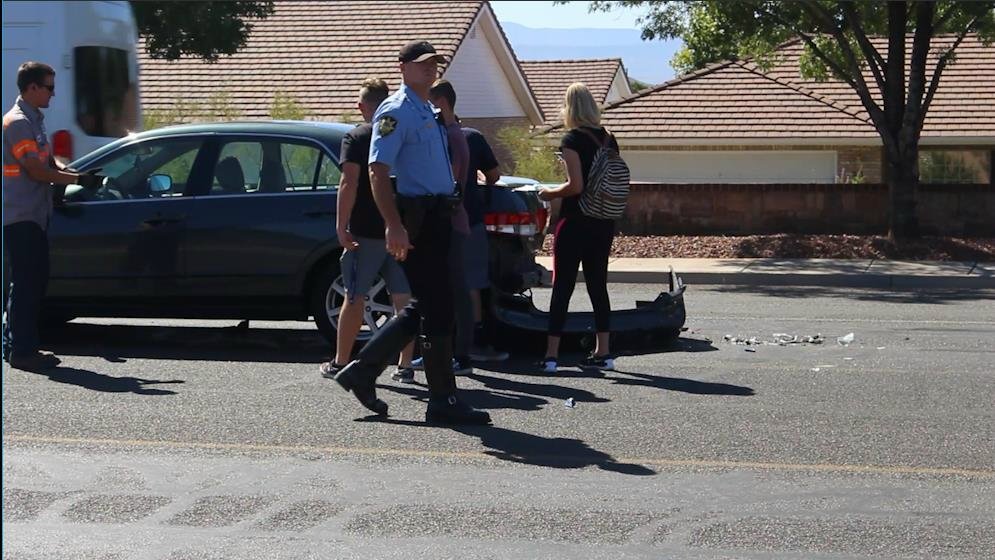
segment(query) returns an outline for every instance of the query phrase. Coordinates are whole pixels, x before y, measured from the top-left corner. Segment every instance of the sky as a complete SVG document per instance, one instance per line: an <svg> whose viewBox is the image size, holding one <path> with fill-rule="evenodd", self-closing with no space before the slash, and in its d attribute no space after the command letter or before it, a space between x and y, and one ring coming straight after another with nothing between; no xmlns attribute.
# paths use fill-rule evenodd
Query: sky
<svg viewBox="0 0 995 560"><path fill-rule="evenodd" d="M508 21L533 28L619 28L636 29L635 20L640 14L640 10L615 10L609 13L588 13L589 1L573 1L565 5L555 5L549 0L521 1L492 1L491 5L500 22Z"/></svg>
<svg viewBox="0 0 995 560"><path fill-rule="evenodd" d="M519 60L542 60L608 58L622 58L629 77L650 84L660 83L675 77L669 62L681 44L679 40L642 41L641 31L634 21L647 9L630 9L588 13L589 1L575 1L565 5L554 5L551 0L521 1L492 0L490 4L505 31ZM584 29L584 33L572 33L570 29Z"/></svg>

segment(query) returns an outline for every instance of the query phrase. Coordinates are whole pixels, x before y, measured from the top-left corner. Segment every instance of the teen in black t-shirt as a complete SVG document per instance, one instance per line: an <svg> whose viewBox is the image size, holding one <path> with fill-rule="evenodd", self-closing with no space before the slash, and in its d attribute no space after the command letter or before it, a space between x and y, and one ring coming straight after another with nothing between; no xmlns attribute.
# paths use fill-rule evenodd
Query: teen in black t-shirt
<svg viewBox="0 0 995 560"><path fill-rule="evenodd" d="M369 175L368 163L370 144L372 136L372 124L366 122L347 133L342 139L340 156L343 163L348 162L360 165L360 170L355 202L349 219L348 230L355 236L379 239L385 239L385 223L373 199Z"/></svg>

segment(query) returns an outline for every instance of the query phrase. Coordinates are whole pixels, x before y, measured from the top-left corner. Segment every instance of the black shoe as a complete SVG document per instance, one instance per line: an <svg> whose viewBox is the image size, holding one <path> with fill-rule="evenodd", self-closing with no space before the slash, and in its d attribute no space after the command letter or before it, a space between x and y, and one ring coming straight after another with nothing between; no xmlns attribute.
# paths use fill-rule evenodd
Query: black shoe
<svg viewBox="0 0 995 560"><path fill-rule="evenodd" d="M33 353L25 355L12 354L8 362L11 367L26 371L35 372L44 371L55 367L61 363L61 360L52 353L37 351Z"/></svg>
<svg viewBox="0 0 995 560"><path fill-rule="evenodd" d="M475 409L459 400L453 395L447 398L435 397L430 398L426 412L425 420L429 423L486 425L491 423L491 418L487 412Z"/></svg>
<svg viewBox="0 0 995 560"><path fill-rule="evenodd" d="M388 411L388 405L377 397L375 384L376 376L367 374L364 370L364 364L358 360L354 360L338 371L334 378L346 391L351 391L363 406L369 410L379 415L386 416Z"/></svg>
<svg viewBox="0 0 995 560"><path fill-rule="evenodd" d="M333 363L335 361L328 361L320 364L319 369L321 376L327 379L334 379L338 372L346 366Z"/></svg>
<svg viewBox="0 0 995 560"><path fill-rule="evenodd" d="M592 354L581 360L578 365L582 368L587 369L612 370L614 369L614 358L612 355L608 354L601 356L595 356L592 352Z"/></svg>
<svg viewBox="0 0 995 560"><path fill-rule="evenodd" d="M466 376L473 373L473 369L471 359L467 356L453 358L453 372L455 376Z"/></svg>

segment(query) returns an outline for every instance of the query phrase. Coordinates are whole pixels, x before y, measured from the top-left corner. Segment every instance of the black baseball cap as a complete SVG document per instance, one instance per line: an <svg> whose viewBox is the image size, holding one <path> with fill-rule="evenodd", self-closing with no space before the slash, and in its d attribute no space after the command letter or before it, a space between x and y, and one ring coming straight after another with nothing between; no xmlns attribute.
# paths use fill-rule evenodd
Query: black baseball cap
<svg viewBox="0 0 995 560"><path fill-rule="evenodd" d="M438 62L447 62L446 57L438 53L432 45L426 41L415 41L407 44L400 50L398 58L399 62L422 62L432 58L436 58Z"/></svg>

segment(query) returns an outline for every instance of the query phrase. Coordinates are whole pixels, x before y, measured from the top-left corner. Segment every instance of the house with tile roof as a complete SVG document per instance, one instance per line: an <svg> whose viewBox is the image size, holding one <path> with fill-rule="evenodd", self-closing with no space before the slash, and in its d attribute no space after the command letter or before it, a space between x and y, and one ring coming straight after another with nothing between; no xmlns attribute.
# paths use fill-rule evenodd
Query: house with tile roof
<svg viewBox="0 0 995 560"><path fill-rule="evenodd" d="M803 46L796 41L781 48L775 66L765 69L750 61L725 61L608 104L603 111L603 124L616 134L635 181L658 183L796 183L881 182L883 173L881 140L855 93L844 83L834 80L820 82L802 78L798 65ZM995 127L995 44L987 46L970 36L957 49L957 60L946 68L923 128L921 141L923 182L991 184Z"/></svg>
<svg viewBox="0 0 995 560"><path fill-rule="evenodd" d="M444 77L453 83L458 97L456 110L464 122L495 138L498 129L512 125L533 127L545 122L542 110L488 1L419 1L402 6L378 1L331 2L277 1L273 15L255 23L245 48L212 64L191 57L171 62L151 59L139 45L143 110L168 111L179 102L209 107L222 96L226 112L247 119L268 119L277 93L297 103L310 118L335 121L348 117L358 118L356 103L359 84L367 77L383 77L393 90L401 84L396 55L401 46L413 40L427 40L450 59L441 69Z"/></svg>
<svg viewBox="0 0 995 560"><path fill-rule="evenodd" d="M605 59L588 59L521 61L521 66L549 124L558 120L564 94L568 86L575 82L583 82L590 90L599 104L603 105L612 103L632 95L627 74L620 58L609 58Z"/></svg>

